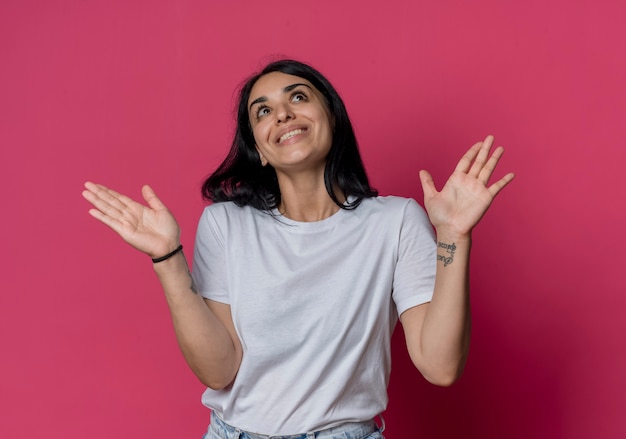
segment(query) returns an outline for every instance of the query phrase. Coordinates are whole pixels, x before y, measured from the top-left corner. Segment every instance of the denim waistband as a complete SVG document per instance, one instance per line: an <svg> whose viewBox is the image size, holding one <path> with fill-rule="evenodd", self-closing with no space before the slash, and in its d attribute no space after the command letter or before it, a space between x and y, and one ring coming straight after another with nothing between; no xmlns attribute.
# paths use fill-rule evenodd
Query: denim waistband
<svg viewBox="0 0 626 439"><path fill-rule="evenodd" d="M361 439L377 431L381 431L374 420L358 422L345 423L335 427L317 431L292 435L266 435L245 431L228 424L212 411L211 416L211 423L209 427L209 433L207 437L212 438L211 433L222 439L324 439Z"/></svg>

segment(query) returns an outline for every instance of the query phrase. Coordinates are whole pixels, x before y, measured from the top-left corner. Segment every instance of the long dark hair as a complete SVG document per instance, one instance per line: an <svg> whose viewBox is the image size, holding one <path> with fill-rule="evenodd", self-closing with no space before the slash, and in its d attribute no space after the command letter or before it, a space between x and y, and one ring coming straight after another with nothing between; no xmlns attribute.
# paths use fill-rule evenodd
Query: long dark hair
<svg viewBox="0 0 626 439"><path fill-rule="evenodd" d="M252 76L243 83L239 92L238 99L236 131L228 155L215 171L202 185L202 194L205 199L215 202L232 201L240 206L248 205L261 210L271 210L280 204L281 196L276 173L271 165L262 166L255 144L247 107L251 91L256 82L264 75L274 72L279 72L307 79L324 97L335 123L332 143L326 162L324 176L326 190L333 201L343 209L355 209L364 198L377 196L377 191L370 187L366 172L359 152L355 134L344 104L336 90L322 74L310 66L294 60L285 59L270 63L260 72ZM342 203L334 192L337 187L349 202Z"/></svg>

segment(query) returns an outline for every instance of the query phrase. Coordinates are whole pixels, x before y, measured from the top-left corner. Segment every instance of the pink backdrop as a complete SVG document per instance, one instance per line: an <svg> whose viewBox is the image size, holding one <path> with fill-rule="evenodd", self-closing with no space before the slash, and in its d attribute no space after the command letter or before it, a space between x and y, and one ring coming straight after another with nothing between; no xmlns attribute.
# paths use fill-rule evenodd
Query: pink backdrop
<svg viewBox="0 0 626 439"><path fill-rule="evenodd" d="M380 191L422 199L417 170L428 168L440 185L466 147L490 132L507 148L501 171L515 170L518 179L502 194L476 231L472 272L474 336L467 372L458 384L445 390L427 384L410 365L398 330L394 339L394 362L387 419L387 438L617 438L626 436L624 310L626 306L625 258L626 70L626 7L622 0L436 1L347 2L319 0L309 3L188 1L3 0L0 4L0 186L2 234L0 292L0 438L172 438L201 438L209 415L199 402L202 387L186 367L173 337L168 311L148 258L133 251L87 214L88 205L80 196L84 180L100 181L138 198L140 185L149 181L177 216L183 228L183 242L191 255L196 222L203 206L198 190L203 178L226 153L232 126L233 90L242 79L274 55L286 55L313 63L332 80L347 102L373 183Z"/></svg>

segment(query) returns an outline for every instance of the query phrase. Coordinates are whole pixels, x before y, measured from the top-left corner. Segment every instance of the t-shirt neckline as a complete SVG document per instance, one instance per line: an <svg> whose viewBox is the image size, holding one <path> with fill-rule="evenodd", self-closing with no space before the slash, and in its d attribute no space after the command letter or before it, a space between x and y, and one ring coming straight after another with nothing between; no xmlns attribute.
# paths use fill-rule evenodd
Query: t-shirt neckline
<svg viewBox="0 0 626 439"><path fill-rule="evenodd" d="M279 222L288 226L291 226L290 229L304 232L325 230L333 226L342 219L345 215L349 214L349 210L340 207L338 211L326 218L316 221L309 222L303 221L296 221L285 216L280 213L277 208L272 209L270 213ZM350 196L348 203L352 201Z"/></svg>

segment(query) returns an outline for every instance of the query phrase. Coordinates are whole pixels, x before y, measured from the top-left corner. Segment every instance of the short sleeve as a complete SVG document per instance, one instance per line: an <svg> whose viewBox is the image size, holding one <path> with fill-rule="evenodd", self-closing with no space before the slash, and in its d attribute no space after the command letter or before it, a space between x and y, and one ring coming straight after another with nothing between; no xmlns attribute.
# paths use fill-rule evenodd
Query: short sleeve
<svg viewBox="0 0 626 439"><path fill-rule="evenodd" d="M436 266L436 245L434 231L424 210L415 200L410 199L404 209L399 238L398 258L394 274L393 287L393 298L399 315L410 308L430 301L433 296Z"/></svg>
<svg viewBox="0 0 626 439"><path fill-rule="evenodd" d="M220 302L230 304L230 299L227 284L227 276L225 259L225 247L224 236L219 227L219 222L215 217L211 208L213 206L208 206L204 211L200 218L197 230L195 242L192 275L193 282L196 289L200 295L206 298Z"/></svg>

